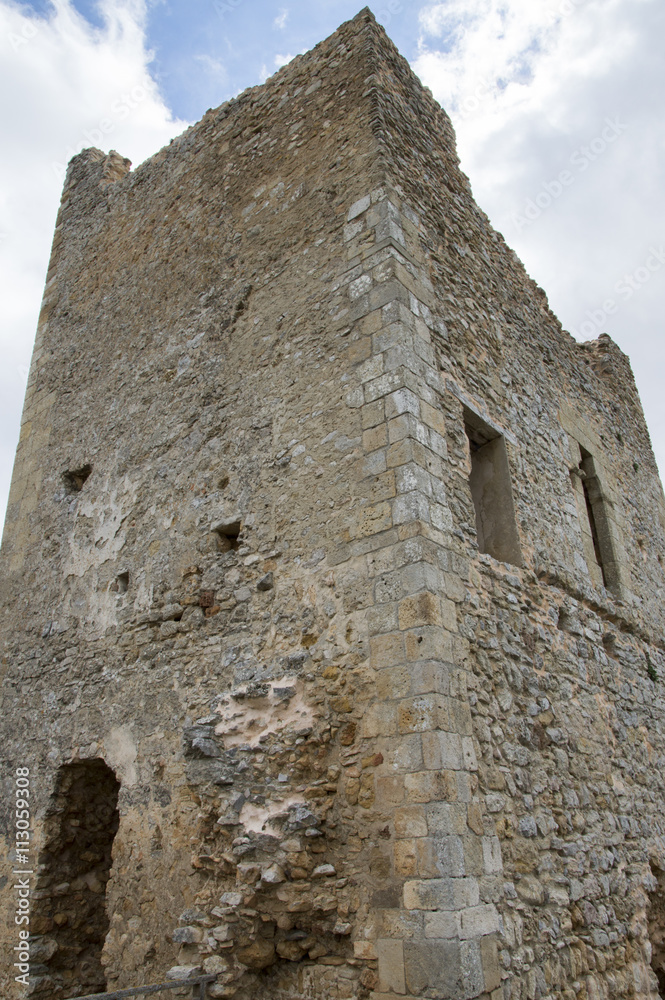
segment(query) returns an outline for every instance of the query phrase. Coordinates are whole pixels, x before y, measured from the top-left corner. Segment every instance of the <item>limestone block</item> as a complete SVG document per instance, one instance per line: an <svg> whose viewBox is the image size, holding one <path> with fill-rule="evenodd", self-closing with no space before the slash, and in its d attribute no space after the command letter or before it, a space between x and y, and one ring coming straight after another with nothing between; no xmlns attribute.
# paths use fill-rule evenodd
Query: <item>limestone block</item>
<svg viewBox="0 0 665 1000"><path fill-rule="evenodd" d="M361 733L364 738L369 738L381 736L390 736L396 734L398 727L398 708L396 703L375 703L369 707L365 713L361 722Z"/></svg>
<svg viewBox="0 0 665 1000"><path fill-rule="evenodd" d="M410 413L417 417L420 417L420 401L414 392L406 388L400 388L390 393L386 400L386 419L391 419L402 414Z"/></svg>
<svg viewBox="0 0 665 1000"><path fill-rule="evenodd" d="M389 401L395 393L408 393L408 398L415 397L411 391L403 388L403 379L401 374L392 372L384 374L365 383L364 390L366 403L371 403L384 398L386 409L386 420L395 415L396 411L394 403L389 405Z"/></svg>
<svg viewBox="0 0 665 1000"><path fill-rule="evenodd" d="M429 521L433 527L442 532L450 532L453 527L453 520L452 513L449 507L440 503L431 502L429 509Z"/></svg>
<svg viewBox="0 0 665 1000"><path fill-rule="evenodd" d="M376 476L386 471L387 467L387 460L386 449L380 448L370 453L365 455L362 461L362 472L364 476Z"/></svg>
<svg viewBox="0 0 665 1000"><path fill-rule="evenodd" d="M439 770L443 769L458 770L463 767L462 740L458 733L438 732L427 732L422 735L425 768Z"/></svg>
<svg viewBox="0 0 665 1000"><path fill-rule="evenodd" d="M403 839L395 842L394 849L394 862L395 874L404 877L413 877L419 874L418 870L416 840L412 839Z"/></svg>
<svg viewBox="0 0 665 1000"><path fill-rule="evenodd" d="M347 215L347 222L351 222L366 211L370 207L371 201L371 195L365 195L354 203L349 209Z"/></svg>
<svg viewBox="0 0 665 1000"><path fill-rule="evenodd" d="M394 815L395 833L398 838L409 837L426 837L428 830L426 817L424 807L417 805L412 805L397 808Z"/></svg>
<svg viewBox="0 0 665 1000"><path fill-rule="evenodd" d="M439 940L429 939L421 941L406 942L404 946L404 959L406 986L409 992L419 996L426 991L430 996L447 1000L458 1000L464 996L463 985L462 957L459 942L444 938Z"/></svg>
<svg viewBox="0 0 665 1000"><path fill-rule="evenodd" d="M462 994L463 1000L471 1000L481 994L485 987L485 980L483 972L483 960L479 943L475 941L461 941L460 946L460 951L462 982Z"/></svg>
<svg viewBox="0 0 665 1000"><path fill-rule="evenodd" d="M503 866L500 842L498 837L483 837L482 842L484 866L486 874L501 874L503 870Z"/></svg>
<svg viewBox="0 0 665 1000"><path fill-rule="evenodd" d="M393 517L390 503L387 500L379 503L363 508L360 513L357 520L356 537L365 537L383 532L390 528L393 522Z"/></svg>
<svg viewBox="0 0 665 1000"><path fill-rule="evenodd" d="M403 780L404 792L408 801L426 803L437 797L437 789L436 776L433 771L420 771L405 776Z"/></svg>
<svg viewBox="0 0 665 1000"><path fill-rule="evenodd" d="M370 637L370 662L372 667L377 670L403 663L406 657L404 635L400 632L374 635Z"/></svg>
<svg viewBox="0 0 665 1000"><path fill-rule="evenodd" d="M399 731L404 733L415 732L426 732L440 728L449 728L449 721L448 700L443 695L433 694L423 694L413 698L407 698L400 701L399 708Z"/></svg>
<svg viewBox="0 0 665 1000"><path fill-rule="evenodd" d="M369 453L388 445L388 439L387 428L385 424L379 424L369 429L364 431L362 440L364 452Z"/></svg>
<svg viewBox="0 0 665 1000"><path fill-rule="evenodd" d="M450 803L435 800L426 806L428 822L428 828L433 832L438 832L442 834L457 834L464 837L470 834L467 821L468 808L466 804L455 801Z"/></svg>
<svg viewBox="0 0 665 1000"><path fill-rule="evenodd" d="M363 406L361 415L362 429L366 430L384 422L385 418L385 406L382 398L372 403L367 403Z"/></svg>
<svg viewBox="0 0 665 1000"><path fill-rule="evenodd" d="M432 497L432 489L431 478L428 472L414 462L409 462L396 468L396 486L398 494L405 494L415 491L421 492L425 496Z"/></svg>
<svg viewBox="0 0 665 1000"><path fill-rule="evenodd" d="M431 692L447 695L450 688L450 665L439 661L414 662L409 668L411 675L411 689L414 694L419 694Z"/></svg>
<svg viewBox="0 0 665 1000"><path fill-rule="evenodd" d="M361 383L372 381L378 378L384 374L384 355L381 353L376 353L359 366L356 373ZM374 404L367 404L370 406Z"/></svg>
<svg viewBox="0 0 665 1000"><path fill-rule="evenodd" d="M435 594L426 591L408 597L399 602L399 626L402 631L423 626L440 625L442 621L440 600Z"/></svg>
<svg viewBox="0 0 665 1000"><path fill-rule="evenodd" d="M378 939L377 946L379 981L379 991L396 993L402 995L406 993L405 975L404 942L397 939Z"/></svg>
<svg viewBox="0 0 665 1000"><path fill-rule="evenodd" d="M412 680L410 670L406 665L399 665L401 666L389 667L379 671L376 677L376 687L377 697L384 699L401 699L406 697L410 693ZM399 635L402 642L402 651L403 649L403 636Z"/></svg>
<svg viewBox="0 0 665 1000"><path fill-rule="evenodd" d="M427 878L435 878L444 877L459 878L469 874L466 862L463 841L461 837L454 835L434 835L418 840L417 851L418 874Z"/></svg>
<svg viewBox="0 0 665 1000"><path fill-rule="evenodd" d="M453 644L451 634L444 629L436 626L430 626L411 630L405 634L406 652L408 661L417 660L439 660L453 662Z"/></svg>
<svg viewBox="0 0 665 1000"><path fill-rule="evenodd" d="M375 783L375 798L376 808L382 810L389 810L399 805L403 802L405 795L405 775L377 775Z"/></svg>
<svg viewBox="0 0 665 1000"><path fill-rule="evenodd" d="M425 937L436 939L457 939L459 936L459 926L458 915L451 911L440 911L442 912L425 913Z"/></svg>
<svg viewBox="0 0 665 1000"><path fill-rule="evenodd" d="M460 939L474 939L500 931L500 919L494 904L484 904L461 911L459 915L459 933Z"/></svg>
<svg viewBox="0 0 665 1000"><path fill-rule="evenodd" d="M387 766L394 772L411 772L423 769L422 746L421 734L409 734L385 740L382 744L384 759Z"/></svg>
<svg viewBox="0 0 665 1000"><path fill-rule="evenodd" d="M367 625L371 636L392 632L398 625L398 607L396 602L386 602L381 604L368 608L366 614Z"/></svg>
<svg viewBox="0 0 665 1000"><path fill-rule="evenodd" d="M474 878L451 878L445 878L407 881L404 886L404 904L407 909L438 910L456 910L478 905L479 900L478 881Z"/></svg>
<svg viewBox="0 0 665 1000"><path fill-rule="evenodd" d="M421 406L421 417L424 423L434 430L445 439L446 433L445 421L440 410L432 406L428 403L422 401Z"/></svg>
<svg viewBox="0 0 665 1000"><path fill-rule="evenodd" d="M462 745L463 765L466 768L471 771L476 771L478 767L477 759L474 741L471 736L462 736L461 745Z"/></svg>
<svg viewBox="0 0 665 1000"><path fill-rule="evenodd" d="M501 981L501 967L500 965L497 941L495 937L488 936L481 939L479 943L485 988L486 991L491 992L499 988Z"/></svg>

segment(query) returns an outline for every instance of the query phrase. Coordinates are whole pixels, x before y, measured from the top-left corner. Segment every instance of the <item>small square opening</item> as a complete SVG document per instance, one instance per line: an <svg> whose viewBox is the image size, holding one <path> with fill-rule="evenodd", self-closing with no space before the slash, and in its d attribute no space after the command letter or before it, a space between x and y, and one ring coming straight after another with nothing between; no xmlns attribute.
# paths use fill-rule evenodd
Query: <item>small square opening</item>
<svg viewBox="0 0 665 1000"><path fill-rule="evenodd" d="M129 571L123 571L117 575L115 580L110 589L117 594L123 594L127 592L129 587Z"/></svg>
<svg viewBox="0 0 665 1000"><path fill-rule="evenodd" d="M89 477L92 471L92 467L89 463L77 469L69 470L63 473L63 478L68 492L72 493L81 491L85 483Z"/></svg>
<svg viewBox="0 0 665 1000"><path fill-rule="evenodd" d="M213 526L212 531L218 538L218 549L223 552L237 550L240 544L240 537L242 529L242 523L240 518L234 518L227 521L221 522Z"/></svg>

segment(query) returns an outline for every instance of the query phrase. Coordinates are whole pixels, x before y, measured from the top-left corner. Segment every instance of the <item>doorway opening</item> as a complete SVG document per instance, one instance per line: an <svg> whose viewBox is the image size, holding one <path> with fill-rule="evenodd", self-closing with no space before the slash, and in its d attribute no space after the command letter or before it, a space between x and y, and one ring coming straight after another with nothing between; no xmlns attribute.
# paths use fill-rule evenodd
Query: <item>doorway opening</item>
<svg viewBox="0 0 665 1000"><path fill-rule="evenodd" d="M656 884L655 888L650 894L650 903L647 913L649 938L652 948L651 965L658 982L659 996L665 1000L665 871L655 866L651 865Z"/></svg>
<svg viewBox="0 0 665 1000"><path fill-rule="evenodd" d="M49 995L63 998L106 991L106 981L101 959L103 946L109 927L106 905L106 886L110 876L113 841L119 825L118 796L120 785L114 773L103 760L98 758L64 765L57 772L55 790L50 802L45 823L45 843L39 859L40 865L32 924L35 941L35 957L40 966L33 971L50 991ZM38 985L35 996L41 995Z"/></svg>

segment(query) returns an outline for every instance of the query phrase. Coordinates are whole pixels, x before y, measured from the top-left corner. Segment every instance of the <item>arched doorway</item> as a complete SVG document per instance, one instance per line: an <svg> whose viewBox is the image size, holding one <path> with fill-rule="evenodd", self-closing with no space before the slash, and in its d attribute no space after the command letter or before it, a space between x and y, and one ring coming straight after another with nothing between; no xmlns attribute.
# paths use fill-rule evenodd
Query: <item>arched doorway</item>
<svg viewBox="0 0 665 1000"><path fill-rule="evenodd" d="M34 935L37 983L34 995L62 998L103 991L107 988L100 956L109 925L106 907L106 889L112 861L112 846L119 822L117 803L120 785L113 771L100 758L63 765L59 770L45 822L45 844L40 856L40 870L31 923Z"/></svg>

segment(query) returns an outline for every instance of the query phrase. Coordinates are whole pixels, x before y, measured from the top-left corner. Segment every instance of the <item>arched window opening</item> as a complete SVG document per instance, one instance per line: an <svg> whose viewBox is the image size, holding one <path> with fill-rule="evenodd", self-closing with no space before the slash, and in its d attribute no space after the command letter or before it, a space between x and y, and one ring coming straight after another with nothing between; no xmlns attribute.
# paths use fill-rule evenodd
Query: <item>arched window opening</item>
<svg viewBox="0 0 665 1000"><path fill-rule="evenodd" d="M117 802L120 785L111 769L99 758L64 765L59 769L45 824L45 844L40 856L39 876L33 910L32 930L36 936L33 953L39 965L31 970L36 979L34 995L58 999L106 991L106 982L101 960L102 950L109 925L106 903L106 887L110 873L113 841L119 825Z"/></svg>

